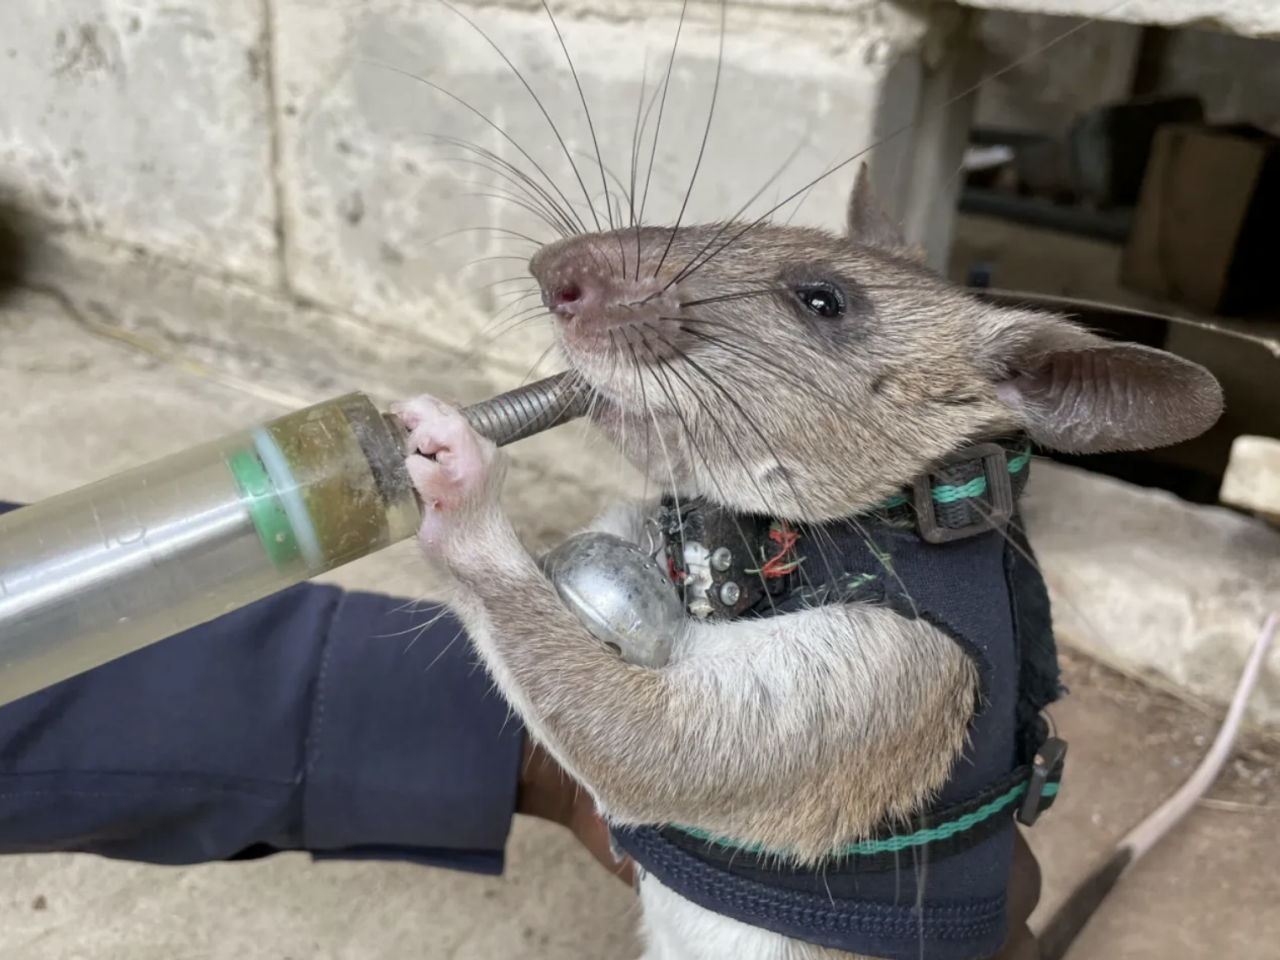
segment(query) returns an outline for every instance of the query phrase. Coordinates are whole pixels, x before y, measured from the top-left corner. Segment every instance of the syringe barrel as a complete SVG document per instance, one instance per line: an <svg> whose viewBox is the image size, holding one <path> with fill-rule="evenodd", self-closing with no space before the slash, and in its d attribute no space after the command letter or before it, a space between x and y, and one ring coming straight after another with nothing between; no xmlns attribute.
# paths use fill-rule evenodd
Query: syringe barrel
<svg viewBox="0 0 1280 960"><path fill-rule="evenodd" d="M406 466L405 434L396 419L384 416L365 395L353 392L0 516L0 706L415 535L421 514ZM532 384L464 409L477 431L502 445L581 415L587 402L560 376Z"/></svg>
<svg viewBox="0 0 1280 960"><path fill-rule="evenodd" d="M356 393L318 404L10 513L0 519L0 705L412 536L420 515L406 469L402 434L364 395Z"/></svg>

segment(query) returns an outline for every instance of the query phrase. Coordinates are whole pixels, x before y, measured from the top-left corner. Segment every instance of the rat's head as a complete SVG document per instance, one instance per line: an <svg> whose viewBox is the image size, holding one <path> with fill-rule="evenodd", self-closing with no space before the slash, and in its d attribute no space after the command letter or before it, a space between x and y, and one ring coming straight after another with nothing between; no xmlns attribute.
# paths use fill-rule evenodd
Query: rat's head
<svg viewBox="0 0 1280 960"><path fill-rule="evenodd" d="M1176 443L1200 434L1217 420L1222 402L1218 382L1203 368L1161 351L1104 340L1057 316L990 305L927 270L876 205L863 167L852 194L845 237L814 229L743 223L622 229L559 240L540 249L530 263L569 363L600 395L594 419L654 481L746 511L813 521L852 514L902 487L935 461L967 443L1023 431L1047 449L1078 453L1140 449Z"/></svg>

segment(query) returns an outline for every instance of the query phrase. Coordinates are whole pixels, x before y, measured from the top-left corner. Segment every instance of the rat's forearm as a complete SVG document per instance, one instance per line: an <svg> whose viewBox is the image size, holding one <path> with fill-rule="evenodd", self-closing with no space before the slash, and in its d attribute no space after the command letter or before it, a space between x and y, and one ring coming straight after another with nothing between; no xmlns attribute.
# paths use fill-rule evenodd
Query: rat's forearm
<svg viewBox="0 0 1280 960"><path fill-rule="evenodd" d="M570 774L593 789L601 782L601 767L614 761L597 748L599 724L614 720L633 730L646 729L654 735L665 684L658 673L631 667L601 647L562 603L503 515L495 513L470 525L466 535L454 538L442 561L456 584L451 605L502 692L536 736ZM578 694L588 684L598 691L589 705ZM635 703L639 695L649 709Z"/></svg>

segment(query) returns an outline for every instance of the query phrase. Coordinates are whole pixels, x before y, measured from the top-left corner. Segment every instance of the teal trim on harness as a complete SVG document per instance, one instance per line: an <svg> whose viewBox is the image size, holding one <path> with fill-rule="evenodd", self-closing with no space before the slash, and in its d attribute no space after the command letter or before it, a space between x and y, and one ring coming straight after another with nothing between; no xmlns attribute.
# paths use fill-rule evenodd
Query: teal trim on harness
<svg viewBox="0 0 1280 960"><path fill-rule="evenodd" d="M1029 463L1031 456L1029 449L1028 451L1008 460L1008 468L1011 473L1015 473L1021 470Z"/></svg>
<svg viewBox="0 0 1280 960"><path fill-rule="evenodd" d="M841 857L896 852L945 839L970 828L1005 810L1026 792L1028 785L1025 781L1012 788L1008 792L970 813L942 825L884 839L857 842L833 851L832 857ZM758 845L744 845L692 828L676 826L679 830L696 838L723 847L763 855L782 855ZM1056 796L1060 788L1059 783L1047 783L1042 794L1047 797Z"/></svg>
<svg viewBox="0 0 1280 960"><path fill-rule="evenodd" d="M977 477L967 483L959 486L940 485L932 489L931 493L935 502L944 503L950 503L962 499L975 498L982 495L986 490L987 485L985 477Z"/></svg>
<svg viewBox="0 0 1280 960"><path fill-rule="evenodd" d="M936 503L952 503L960 500L979 497L987 490L986 477L978 477L969 482L959 486L947 485L939 485L932 488L932 497ZM1019 472L1027 466L1031 457L1029 448L1028 451L1008 460L1008 469L1011 474ZM882 509L890 509L908 504L908 497L903 494L897 494L880 502L877 506Z"/></svg>

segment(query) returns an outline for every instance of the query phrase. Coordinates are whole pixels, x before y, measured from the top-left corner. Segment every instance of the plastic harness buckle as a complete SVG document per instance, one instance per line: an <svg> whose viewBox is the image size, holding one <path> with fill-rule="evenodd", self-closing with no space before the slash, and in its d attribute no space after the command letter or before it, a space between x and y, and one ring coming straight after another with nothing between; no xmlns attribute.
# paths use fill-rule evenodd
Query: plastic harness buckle
<svg viewBox="0 0 1280 960"><path fill-rule="evenodd" d="M1064 740L1050 736L1037 753L1034 761L1024 797L1016 817L1019 822L1026 826L1032 826L1041 814L1051 806L1056 795L1056 790L1047 790L1050 784L1060 783L1064 768L1067 744Z"/></svg>
<svg viewBox="0 0 1280 960"><path fill-rule="evenodd" d="M913 497L919 533L926 542L939 544L980 535L1002 526L1013 516L1014 498L1005 449L994 443L983 443L974 445L947 458L946 465L951 466L981 460L986 493L991 503L991 511L974 523L958 526L943 526L938 522L934 502L932 474L927 472L913 482Z"/></svg>

